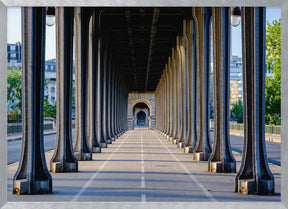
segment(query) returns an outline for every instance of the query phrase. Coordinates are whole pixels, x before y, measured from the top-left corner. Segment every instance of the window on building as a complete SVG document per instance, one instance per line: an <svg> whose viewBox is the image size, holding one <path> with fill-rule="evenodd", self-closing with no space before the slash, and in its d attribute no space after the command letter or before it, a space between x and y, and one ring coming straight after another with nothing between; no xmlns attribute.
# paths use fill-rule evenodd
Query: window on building
<svg viewBox="0 0 288 209"><path fill-rule="evenodd" d="M16 50L16 46L12 45L14 46L10 46L10 51L15 51Z"/></svg>
<svg viewBox="0 0 288 209"><path fill-rule="evenodd" d="M16 53L11 53L10 56L12 58L16 58Z"/></svg>

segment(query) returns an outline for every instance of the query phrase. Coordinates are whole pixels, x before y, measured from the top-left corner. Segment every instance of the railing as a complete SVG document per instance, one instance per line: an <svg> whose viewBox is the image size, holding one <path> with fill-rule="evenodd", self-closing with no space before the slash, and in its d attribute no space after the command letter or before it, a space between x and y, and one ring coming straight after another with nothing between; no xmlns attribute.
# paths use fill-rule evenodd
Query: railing
<svg viewBox="0 0 288 209"><path fill-rule="evenodd" d="M265 125L265 132L266 134L270 134L281 135L281 126L271 125ZM236 124L230 123L230 130L241 131L245 130L244 129L244 125L242 124ZM210 129L214 129L214 120L210 120Z"/></svg>
<svg viewBox="0 0 288 209"><path fill-rule="evenodd" d="M20 122L16 122L18 123L8 123L7 126L7 134L12 134L21 133L22 131L22 123ZM53 130L55 129L56 131L56 120L53 118L45 118L44 121L44 130Z"/></svg>
<svg viewBox="0 0 288 209"><path fill-rule="evenodd" d="M22 123L18 124L20 123L15 123L11 124L8 124L7 127L7 134L12 134L21 133L22 131ZM44 130L53 130L54 124L55 123L48 123L44 124Z"/></svg>

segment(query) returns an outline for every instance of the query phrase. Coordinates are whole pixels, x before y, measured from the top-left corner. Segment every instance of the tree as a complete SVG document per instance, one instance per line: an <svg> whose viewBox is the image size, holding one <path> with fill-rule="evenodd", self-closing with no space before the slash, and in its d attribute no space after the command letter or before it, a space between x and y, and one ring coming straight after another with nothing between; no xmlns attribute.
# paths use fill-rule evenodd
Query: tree
<svg viewBox="0 0 288 209"><path fill-rule="evenodd" d="M10 110L18 109L18 111L21 111L22 103L22 70L20 69L8 69L7 74L7 100L9 104Z"/></svg>
<svg viewBox="0 0 288 209"><path fill-rule="evenodd" d="M17 120L21 119L22 98L22 70L20 69L8 69L7 74L7 93L8 113L8 120ZM48 100L48 95L44 96L44 116L47 117L51 117L56 118L56 104L54 105L50 104ZM48 84L46 80L45 79L44 88L45 89L46 89Z"/></svg>
<svg viewBox="0 0 288 209"><path fill-rule="evenodd" d="M275 20L271 23L267 22L266 39L266 58L267 66L266 70L275 74L271 77L266 77L265 86L266 84L265 93L265 123L272 125L281 125L281 19Z"/></svg>
<svg viewBox="0 0 288 209"><path fill-rule="evenodd" d="M73 85L72 92L72 108L75 107L75 88Z"/></svg>
<svg viewBox="0 0 288 209"><path fill-rule="evenodd" d="M19 121L22 117L21 112L16 108L12 110L8 113L8 120L11 121Z"/></svg>
<svg viewBox="0 0 288 209"><path fill-rule="evenodd" d="M44 117L52 117L56 119L56 102L55 105L49 103L48 99L48 95L45 95L44 98Z"/></svg>
<svg viewBox="0 0 288 209"><path fill-rule="evenodd" d="M241 101L237 102L235 102L237 103L232 105L231 113L231 117L236 119L237 123L243 123L243 106Z"/></svg>

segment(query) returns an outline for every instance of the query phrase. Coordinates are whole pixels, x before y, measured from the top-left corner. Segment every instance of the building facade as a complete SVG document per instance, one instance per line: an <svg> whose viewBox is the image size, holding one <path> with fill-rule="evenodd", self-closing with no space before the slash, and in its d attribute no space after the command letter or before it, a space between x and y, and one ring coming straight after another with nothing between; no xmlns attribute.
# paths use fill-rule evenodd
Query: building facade
<svg viewBox="0 0 288 209"><path fill-rule="evenodd" d="M7 44L7 68L10 69L20 69L22 67L21 62L21 50L22 46L20 42L18 42L14 44Z"/></svg>
<svg viewBox="0 0 288 209"><path fill-rule="evenodd" d="M233 56L231 57L230 66L230 109L232 109L232 106L238 102L241 101L243 104L243 85L242 66L242 58L237 56Z"/></svg>
<svg viewBox="0 0 288 209"><path fill-rule="evenodd" d="M48 98L49 103L54 105L56 101L56 59L52 59L50 60L46 60L45 63L45 74L46 84L47 82L46 88L44 91L44 95L49 97Z"/></svg>

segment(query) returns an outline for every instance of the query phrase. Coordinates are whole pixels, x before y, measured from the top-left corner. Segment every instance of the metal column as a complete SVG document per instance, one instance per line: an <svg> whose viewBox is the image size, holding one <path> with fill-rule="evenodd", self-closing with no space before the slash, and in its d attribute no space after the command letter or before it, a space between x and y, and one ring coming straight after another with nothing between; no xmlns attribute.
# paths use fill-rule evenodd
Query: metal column
<svg viewBox="0 0 288 209"><path fill-rule="evenodd" d="M214 68L214 87L215 91L214 98L215 121L214 138L214 143L213 150L208 161L208 171L218 173L232 173L236 172L236 162L232 154L230 143L229 122L229 102L230 96L229 92L230 86L230 27L231 29L230 20L230 7L218 7L213 9L213 46L214 54L213 52L214 62L213 60Z"/></svg>
<svg viewBox="0 0 288 209"><path fill-rule="evenodd" d="M195 20L196 24L196 35L197 41L196 45L197 51L197 70L198 86L197 86L199 97L199 138L197 138L196 146L193 151L193 160L198 161L207 161L211 154L212 150L209 137L209 26L211 14L210 13L209 8L193 8L193 16Z"/></svg>
<svg viewBox="0 0 288 209"><path fill-rule="evenodd" d="M76 99L75 97L76 103L76 139L74 151L76 156L78 160L92 160L92 152L90 148L88 143L87 128L87 120L88 94L87 88L88 86L88 56L89 52L88 48L89 38L89 25L90 11L85 8L80 8L76 7L74 13L75 11L76 32L75 36L75 40L76 48L75 46L76 58L75 63L76 83Z"/></svg>
<svg viewBox="0 0 288 209"><path fill-rule="evenodd" d="M100 145L101 148L107 148L107 146L106 142L104 138L103 131L103 119L102 121L103 115L103 70L103 56L106 56L104 50L102 37L100 36L98 44L98 59L97 78L97 118L96 122L97 130L97 140Z"/></svg>
<svg viewBox="0 0 288 209"><path fill-rule="evenodd" d="M187 92L188 90L187 101L188 110L187 112L188 116L187 121L188 119L188 123L187 138L185 144L184 152L187 153L192 153L193 151L194 144L196 141L196 136L197 130L195 117L196 113L196 103L197 105L196 98L196 71L195 64L196 60L194 58L195 49L195 44L192 39L195 39L193 32L193 20L191 19L187 19L186 24L187 24L186 29L187 51L186 49L187 57Z"/></svg>
<svg viewBox="0 0 288 209"><path fill-rule="evenodd" d="M99 27L99 15L100 11L97 9L93 9L92 18L92 35L91 46L90 44L88 45L92 47L91 55L91 59L90 61L92 66L89 69L89 75L88 79L89 91L88 90L89 96L88 94L89 100L89 112L88 116L89 120L89 125L88 136L91 149L93 153L101 153L101 148L99 143L97 139L97 127L96 123L97 117L97 84L98 80L97 74L99 58L99 54L98 46L100 34Z"/></svg>
<svg viewBox="0 0 288 209"><path fill-rule="evenodd" d="M267 160L265 144L265 66L265 41L266 27L265 23L266 17L266 11L265 7L244 7L242 10L242 42L243 72L244 114L244 143L241 167L235 179L235 191L239 193L248 194L274 194L274 178L269 168Z"/></svg>
<svg viewBox="0 0 288 209"><path fill-rule="evenodd" d="M78 172L78 162L74 154L72 139L72 84L73 76L72 78L73 70L73 44L74 22L74 8L70 8L56 7L56 18L57 22L56 26L57 42L57 85L57 128L55 149L54 154L50 162L50 170L52 173L61 172Z"/></svg>
<svg viewBox="0 0 288 209"><path fill-rule="evenodd" d="M22 9L22 24L23 58L22 81L22 125L23 129L22 134L22 146L20 160L18 168L13 178L13 194L35 194L48 193L52 192L52 178L47 168L44 149L43 138L43 108L44 93L45 47L46 7L32 7L26 8L26 7Z"/></svg>

